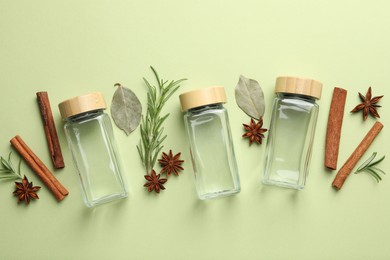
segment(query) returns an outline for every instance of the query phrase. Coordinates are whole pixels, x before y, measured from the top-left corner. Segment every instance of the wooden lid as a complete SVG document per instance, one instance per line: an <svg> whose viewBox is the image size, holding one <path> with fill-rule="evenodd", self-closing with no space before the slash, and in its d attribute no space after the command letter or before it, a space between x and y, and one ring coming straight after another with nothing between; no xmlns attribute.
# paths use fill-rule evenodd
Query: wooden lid
<svg viewBox="0 0 390 260"><path fill-rule="evenodd" d="M90 93L85 95L79 96L66 100L62 102L58 105L62 118L65 119L85 112L97 110L102 109L106 109L106 104L102 93L98 92L93 92L95 93Z"/></svg>
<svg viewBox="0 0 390 260"><path fill-rule="evenodd" d="M311 79L295 77L278 77L276 80L275 88L275 92L278 93L288 93L297 94L314 97L314 98L319 99L320 99L322 90L322 83L318 81Z"/></svg>
<svg viewBox="0 0 390 260"><path fill-rule="evenodd" d="M179 96L181 104L182 111L186 111L190 109L207 105L221 103L226 103L227 99L224 87L220 86L213 86L215 87L210 87L196 90L184 93Z"/></svg>

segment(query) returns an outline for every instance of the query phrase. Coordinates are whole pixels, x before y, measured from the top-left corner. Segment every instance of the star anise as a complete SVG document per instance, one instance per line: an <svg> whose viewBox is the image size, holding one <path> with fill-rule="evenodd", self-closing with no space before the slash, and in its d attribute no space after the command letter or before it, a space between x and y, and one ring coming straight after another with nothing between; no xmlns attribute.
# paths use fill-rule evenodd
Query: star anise
<svg viewBox="0 0 390 260"><path fill-rule="evenodd" d="M183 160L179 160L181 153L179 153L174 156L173 157L172 149L171 151L170 149L169 154L167 154L163 152L162 155L162 159L160 159L158 160L161 166L162 167L163 167L160 173L166 173L168 177L169 176L170 176L172 172L176 175L178 176L180 171L185 169L180 165L185 161Z"/></svg>
<svg viewBox="0 0 390 260"><path fill-rule="evenodd" d="M31 199L39 199L38 195L35 193L42 187L37 186L33 186L32 182L29 182L26 176L25 175L21 182L15 182L16 188L14 192L12 193L16 196L18 196L18 203L22 201L25 201L27 205L28 205Z"/></svg>
<svg viewBox="0 0 390 260"><path fill-rule="evenodd" d="M262 129L263 123L262 117L261 116L256 124L252 117L251 120L250 125L243 124L244 127L246 131L246 133L242 135L242 137L247 138L249 138L249 144L251 145L254 141L259 144L263 143L262 142L262 138L264 138L264 133L268 130L263 128Z"/></svg>
<svg viewBox="0 0 390 260"><path fill-rule="evenodd" d="M150 192L154 190L156 193L160 193L160 190L165 190L165 187L162 185L167 182L167 179L164 178L160 179L160 174L156 175L156 173L153 169L151 175L146 175L144 176L147 181L144 185L144 187L148 187L148 191Z"/></svg>
<svg viewBox="0 0 390 260"><path fill-rule="evenodd" d="M361 110L363 110L363 118L364 122L367 118L369 113L370 114L374 117L380 118L379 113L378 115L377 108L382 106L378 105L377 106L378 101L384 96L377 96L373 98L372 99L371 87L369 87L365 97L359 92L359 96L362 102L362 103L356 106L351 112L357 112Z"/></svg>

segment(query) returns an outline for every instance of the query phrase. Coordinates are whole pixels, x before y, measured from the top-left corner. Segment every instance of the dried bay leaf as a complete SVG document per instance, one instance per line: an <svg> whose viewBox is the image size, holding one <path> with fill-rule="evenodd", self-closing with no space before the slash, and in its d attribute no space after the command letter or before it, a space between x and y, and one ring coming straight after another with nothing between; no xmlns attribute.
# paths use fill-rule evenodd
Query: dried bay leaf
<svg viewBox="0 0 390 260"><path fill-rule="evenodd" d="M241 75L235 89L235 95L236 101L239 107L248 115L253 118L258 119L263 116L265 109L264 95L262 89L257 81L252 79L247 78Z"/></svg>
<svg viewBox="0 0 390 260"><path fill-rule="evenodd" d="M142 106L139 100L133 91L119 84L114 85L118 87L113 96L111 107L111 114L114 121L116 125L128 135L136 129L140 123L141 119L142 110Z"/></svg>

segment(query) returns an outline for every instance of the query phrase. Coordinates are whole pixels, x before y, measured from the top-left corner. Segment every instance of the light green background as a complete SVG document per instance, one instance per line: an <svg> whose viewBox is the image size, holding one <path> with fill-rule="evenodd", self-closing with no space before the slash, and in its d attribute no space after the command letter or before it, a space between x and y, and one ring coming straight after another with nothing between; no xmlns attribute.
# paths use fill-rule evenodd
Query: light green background
<svg viewBox="0 0 390 260"><path fill-rule="evenodd" d="M226 1L181 1L177 0L155 1L103 1L99 0L69 1L34 1L0 0L0 154L6 156L10 150L9 140L18 133L45 163L52 169L35 95L37 91L48 90L67 168L54 172L71 194L59 204L25 163L21 169L35 184L43 187L39 192L40 199L27 207L16 203L17 199L11 195L14 187L12 182L0 182L0 259L281 259L390 259L390 177L386 175L379 185L367 174L351 175L340 192L336 192L330 187L336 172L326 171L323 166L325 131L333 87L338 86L349 89L340 150L339 167L346 160L375 121L371 116L364 124L361 116L348 113L359 101L357 94L372 86L374 95L385 94L379 112L385 128L366 153L365 159L375 151L384 156L388 150L389 107L384 103L389 99L390 46L388 1L313 1L309 0L287 1L260 1L256 0ZM147 92L141 77L153 80L149 65L154 66L164 79L189 78L178 92L213 85L224 85L227 91L231 126L243 190L238 196L204 202L197 199L193 178L193 174L177 92L163 110L171 115L165 125L166 151L182 152L185 170L179 177L172 176L160 196L144 191L144 173L136 149L140 137L139 128L129 137L115 127L115 133L123 160L130 189L129 198L120 203L107 205L91 210L83 206L77 175L66 143L57 105L62 100L92 91L102 91L110 104L117 82L129 87L137 94L145 108ZM266 97L265 127L269 126L274 80L279 75L293 75L316 78L324 83L310 173L306 188L299 192L260 185L265 146L248 145L241 137L243 133L242 123L248 123L249 119L235 104L234 89L240 74L259 80ZM389 173L389 158L380 167Z"/></svg>

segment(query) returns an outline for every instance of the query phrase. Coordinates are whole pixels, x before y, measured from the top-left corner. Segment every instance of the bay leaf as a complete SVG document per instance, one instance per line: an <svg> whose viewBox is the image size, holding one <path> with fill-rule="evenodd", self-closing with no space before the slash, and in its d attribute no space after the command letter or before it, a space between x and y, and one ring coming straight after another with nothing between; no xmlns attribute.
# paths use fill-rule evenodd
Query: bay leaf
<svg viewBox="0 0 390 260"><path fill-rule="evenodd" d="M247 78L241 75L235 89L235 96L237 104L246 114L253 118L258 119L264 115L265 107L264 95L262 89L257 81L252 79Z"/></svg>
<svg viewBox="0 0 390 260"><path fill-rule="evenodd" d="M139 100L133 91L119 84L114 85L118 87L113 96L111 107L111 115L117 127L124 131L128 135L136 129L140 123L141 119L142 110L142 106Z"/></svg>

